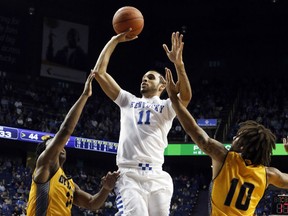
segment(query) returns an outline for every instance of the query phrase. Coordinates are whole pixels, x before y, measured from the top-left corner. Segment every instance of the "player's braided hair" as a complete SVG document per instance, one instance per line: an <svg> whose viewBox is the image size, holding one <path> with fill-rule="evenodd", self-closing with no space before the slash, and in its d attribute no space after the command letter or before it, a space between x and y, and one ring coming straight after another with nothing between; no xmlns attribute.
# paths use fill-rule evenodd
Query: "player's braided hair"
<svg viewBox="0 0 288 216"><path fill-rule="evenodd" d="M240 127L237 133L238 140L238 144L242 147L242 157L251 161L255 165L259 165L261 164L265 166L269 166L271 161L272 150L275 149L275 145L276 137L271 131L263 126L263 125L251 120L249 120L239 124Z"/></svg>

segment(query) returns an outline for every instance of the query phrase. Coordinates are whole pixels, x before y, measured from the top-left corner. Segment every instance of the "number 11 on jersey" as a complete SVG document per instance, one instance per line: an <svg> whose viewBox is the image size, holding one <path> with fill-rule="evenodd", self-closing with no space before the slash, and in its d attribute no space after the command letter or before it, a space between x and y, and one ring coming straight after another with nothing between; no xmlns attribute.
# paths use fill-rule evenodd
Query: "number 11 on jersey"
<svg viewBox="0 0 288 216"><path fill-rule="evenodd" d="M144 124L149 125L150 125L150 115L151 111L149 110L148 109L145 113L144 110L143 110L139 112L139 117L137 123L138 124L142 125L143 124L143 120L144 120Z"/></svg>

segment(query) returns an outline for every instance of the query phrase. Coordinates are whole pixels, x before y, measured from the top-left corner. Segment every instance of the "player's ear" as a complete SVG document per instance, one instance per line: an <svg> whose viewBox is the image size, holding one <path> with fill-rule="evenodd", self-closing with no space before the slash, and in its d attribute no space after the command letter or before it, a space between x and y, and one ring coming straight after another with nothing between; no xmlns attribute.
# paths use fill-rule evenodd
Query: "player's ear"
<svg viewBox="0 0 288 216"><path fill-rule="evenodd" d="M163 92L164 91L166 87L166 83L161 83L159 86L159 91Z"/></svg>
<svg viewBox="0 0 288 216"><path fill-rule="evenodd" d="M160 76L160 83L159 87L161 92L164 91L164 90L166 87L167 82L166 81L163 76Z"/></svg>

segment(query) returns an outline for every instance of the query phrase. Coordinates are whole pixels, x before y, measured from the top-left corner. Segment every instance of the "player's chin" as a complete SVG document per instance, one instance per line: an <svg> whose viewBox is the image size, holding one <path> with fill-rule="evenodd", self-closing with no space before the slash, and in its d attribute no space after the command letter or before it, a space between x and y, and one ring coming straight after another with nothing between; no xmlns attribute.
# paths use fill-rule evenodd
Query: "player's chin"
<svg viewBox="0 0 288 216"><path fill-rule="evenodd" d="M141 86L140 93L142 94L147 92L147 89L142 87Z"/></svg>

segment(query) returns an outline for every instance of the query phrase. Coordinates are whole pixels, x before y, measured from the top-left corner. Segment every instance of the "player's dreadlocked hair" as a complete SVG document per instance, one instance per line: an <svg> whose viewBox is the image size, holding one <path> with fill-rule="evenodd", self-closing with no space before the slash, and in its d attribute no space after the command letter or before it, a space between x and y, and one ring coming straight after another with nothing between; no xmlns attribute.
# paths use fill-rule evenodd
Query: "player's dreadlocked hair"
<svg viewBox="0 0 288 216"><path fill-rule="evenodd" d="M237 133L238 140L237 142L242 148L242 157L251 161L255 165L260 165L269 166L271 160L272 150L275 149L275 144L276 138L274 134L270 130L266 128L262 125L254 121L249 120L239 124L240 128Z"/></svg>
<svg viewBox="0 0 288 216"><path fill-rule="evenodd" d="M43 142L39 143L37 146L35 156L35 162L36 162L41 153L46 149L46 145L47 141L53 138L52 136L46 136L43 140Z"/></svg>

